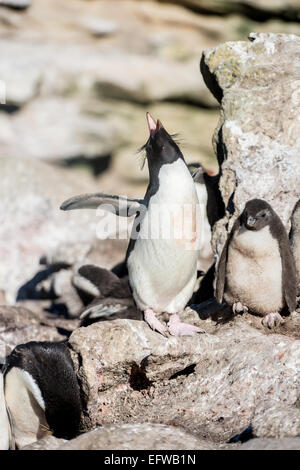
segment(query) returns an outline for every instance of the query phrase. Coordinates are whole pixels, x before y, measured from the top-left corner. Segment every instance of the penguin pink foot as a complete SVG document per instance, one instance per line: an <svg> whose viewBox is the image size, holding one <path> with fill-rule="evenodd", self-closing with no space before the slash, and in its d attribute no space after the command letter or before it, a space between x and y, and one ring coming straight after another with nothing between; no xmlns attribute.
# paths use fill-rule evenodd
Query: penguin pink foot
<svg viewBox="0 0 300 470"><path fill-rule="evenodd" d="M144 320L147 322L151 329L158 332L164 336L166 336L168 331L166 327L156 318L156 314L155 313L152 309L149 308L144 311Z"/></svg>
<svg viewBox="0 0 300 470"><path fill-rule="evenodd" d="M168 325L168 329L171 335L176 336L194 336L199 333L204 333L206 332L202 329L190 324L180 322L180 319L178 314L172 314L167 325Z"/></svg>
<svg viewBox="0 0 300 470"><path fill-rule="evenodd" d="M272 312L268 314L262 319L262 325L267 328L272 329L285 323L283 319L279 313L277 312Z"/></svg>
<svg viewBox="0 0 300 470"><path fill-rule="evenodd" d="M243 305L242 303L238 301L239 302L235 302L232 307L233 313L236 314L244 313L248 312L248 307Z"/></svg>

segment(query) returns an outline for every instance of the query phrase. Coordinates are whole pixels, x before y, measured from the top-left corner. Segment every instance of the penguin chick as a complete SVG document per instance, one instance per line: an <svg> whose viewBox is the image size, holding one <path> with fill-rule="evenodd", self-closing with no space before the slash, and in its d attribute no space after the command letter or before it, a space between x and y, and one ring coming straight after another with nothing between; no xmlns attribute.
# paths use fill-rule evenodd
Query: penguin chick
<svg viewBox="0 0 300 470"><path fill-rule="evenodd" d="M300 198L295 205L292 213L291 220L291 228L289 236L291 248L294 258L296 267L297 275L298 288L297 289L297 295L300 296Z"/></svg>
<svg viewBox="0 0 300 470"><path fill-rule="evenodd" d="M11 416L15 441L18 449L27 445L52 432L57 437L62 437L68 439L75 437L79 430L81 407L80 390L69 351L65 343L37 342L30 342L16 347L8 358L8 365L4 380L5 400Z"/></svg>
<svg viewBox="0 0 300 470"><path fill-rule="evenodd" d="M296 306L296 269L285 229L279 217L266 201L258 199L254 199L247 202L242 213L233 226L223 249L217 271L216 298L219 303L224 299L228 304L233 306L233 311L237 313L248 311L265 316L262 321L263 325L272 328L284 322L279 312L286 306L292 314Z"/></svg>
<svg viewBox="0 0 300 470"><path fill-rule="evenodd" d="M101 194L84 195L69 199L61 205L61 210L68 210L82 208L98 208L101 203L107 206L100 206L120 216L136 215L126 256L129 280L136 306L144 312L144 318L151 328L166 336L168 330L156 317L157 313L165 312L173 315L168 325L169 332L174 335L192 335L203 331L196 327L180 322L178 313L182 312L193 293L197 271L197 262L201 240L199 216L197 218L198 200L195 185L179 148L158 119L156 123L148 112L147 118L150 135L145 147L149 173L149 184L143 200L129 199L119 196L113 196Z"/></svg>
<svg viewBox="0 0 300 470"><path fill-rule="evenodd" d="M78 272L78 276L86 282L92 285L97 289L98 293L96 298L80 311L81 326L86 326L100 319L108 319L112 316L118 315L119 317L130 318L134 313L134 318L138 317L138 313L134 305L134 301L132 295L128 282L128 277L120 278L112 272L106 269L93 265L84 265L79 268Z"/></svg>

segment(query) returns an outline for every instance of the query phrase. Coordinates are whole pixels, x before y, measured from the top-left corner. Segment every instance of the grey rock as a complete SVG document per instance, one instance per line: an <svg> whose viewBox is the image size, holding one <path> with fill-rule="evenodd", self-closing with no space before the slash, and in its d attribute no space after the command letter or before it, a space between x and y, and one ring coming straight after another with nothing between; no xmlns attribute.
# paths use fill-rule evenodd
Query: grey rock
<svg viewBox="0 0 300 470"><path fill-rule="evenodd" d="M0 0L0 6L11 7L9 8L20 9L24 9L28 8L31 4L31 0Z"/></svg>
<svg viewBox="0 0 300 470"><path fill-rule="evenodd" d="M69 342L87 406L84 426L88 429L101 425L119 422L133 423L147 421L181 426L199 437L209 436L214 441L223 442L240 433L250 425L255 414L257 420L269 409L261 406L262 399L271 399L286 408L294 407L299 397L299 375L300 355L299 340L287 334L267 334L260 324L260 319L249 315L217 323L210 318L201 320L193 310L187 308L183 319L205 329L207 333L195 337L165 338L154 332L144 322L129 320L119 320L96 323L86 328L79 328L72 333ZM282 431L284 435L290 435L297 409L285 414L287 420ZM270 419L266 435L272 435L274 424L270 414Z"/></svg>
<svg viewBox="0 0 300 470"><path fill-rule="evenodd" d="M283 1L285 0L276 0L271 2L268 0L233 0L229 2L225 0L171 0L171 2L182 5L195 11L214 13L219 14L240 13L250 17L251 18L257 18L266 19L273 16L277 16L288 20L293 19L298 20L300 13L299 1L295 0Z"/></svg>
<svg viewBox="0 0 300 470"><path fill-rule="evenodd" d="M66 160L85 158L86 159L96 158L109 155L123 143L122 127L116 118L113 122L107 115L101 116L94 115L88 112L86 103L81 101L80 98L76 99L54 97L34 99L30 100L31 96L28 96L29 104L13 116L0 114L0 120L2 127L0 139L3 150L2 154L11 157L25 157L56 162L62 162ZM18 93L22 93L22 87L17 84ZM24 86L28 86L29 81L24 79Z"/></svg>
<svg viewBox="0 0 300 470"><path fill-rule="evenodd" d="M63 444L67 442L65 439L60 439L55 437L51 435L49 435L29 445L22 447L22 450L60 450L60 449L63 445Z"/></svg>
<svg viewBox="0 0 300 470"><path fill-rule="evenodd" d="M220 188L225 205L228 210L225 217L216 224L213 235L213 247L215 252L220 254L227 235L225 225L230 219L229 230L237 215L241 212L247 200L257 197L267 200L273 207L287 227L290 216L295 203L299 198L299 189L300 167L299 163L300 125L297 117L300 104L300 71L299 66L300 48L300 38L293 35L259 33L249 35L250 42L228 42L203 53L201 68L204 79L221 104L220 119L213 138L214 148L223 172L220 181ZM234 217L230 216L234 209Z"/></svg>
<svg viewBox="0 0 300 470"><path fill-rule="evenodd" d="M104 426L82 434L76 438L68 441L50 436L45 437L33 443L22 448L22 450L125 450L203 450L226 449L233 449L237 446L231 444L229 445L219 444L206 439L199 439L195 436L178 427L152 423L137 423L133 424L117 424Z"/></svg>
<svg viewBox="0 0 300 470"><path fill-rule="evenodd" d="M119 26L116 22L92 17L84 17L81 23L82 27L92 34L93 36L97 37L108 36L114 33L118 30Z"/></svg>
<svg viewBox="0 0 300 470"><path fill-rule="evenodd" d="M93 191L100 191L99 183L83 171L72 172L30 159L15 159L0 157L1 185L0 211L3 215L0 231L1 258L0 287L5 293L7 302L11 304L15 301L19 288L32 280L32 290L39 279L48 276L47 266L39 264L40 257L46 257L47 264L63 263L74 264L86 261L93 261L91 253L96 251L95 245L102 233L101 221L104 216L93 211L79 211L70 215L58 210L62 201L73 195ZM119 245L124 246L124 240L110 240L101 242L101 249L97 255L97 260L102 259L102 267L111 267L125 257ZM111 251L106 251L109 246Z"/></svg>
<svg viewBox="0 0 300 470"><path fill-rule="evenodd" d="M59 333L54 320L53 323L48 319L48 320L43 321L43 314L39 314L22 307L0 306L0 358L3 360L18 344L22 344L31 341L62 341L67 337Z"/></svg>
<svg viewBox="0 0 300 470"><path fill-rule="evenodd" d="M300 438L294 437L296 438L283 438L279 439L265 438L260 438L252 439L245 443L240 446L237 450L300 450Z"/></svg>
<svg viewBox="0 0 300 470"><path fill-rule="evenodd" d="M135 424L117 424L102 427L84 434L62 445L60 450L119 450L186 450L212 450L219 446L208 441L201 440L181 429L177 427L167 426L162 424L146 423L137 423Z"/></svg>
<svg viewBox="0 0 300 470"><path fill-rule="evenodd" d="M196 71L197 67L195 60L187 60L183 66L179 61L148 55L137 54L133 50L130 54L124 50L117 50L113 53L96 44L94 48L84 42L71 44L66 43L57 55L57 44L53 42L44 43L42 48L40 42L3 41L4 54L0 69L2 79L7 85L7 100L9 104L21 105L37 95L45 96L53 94L60 96L79 94L83 98L102 97L131 101L140 103L164 100L190 101L208 106L216 106L216 101L208 92L203 83L199 82ZM85 65L83 69L81 62L73 58L79 56L85 58ZM51 63L51 72L44 74L47 63ZM19 55L20 47L24 53ZM14 70L14 76L11 75Z"/></svg>
<svg viewBox="0 0 300 470"><path fill-rule="evenodd" d="M252 420L252 426L254 435L261 438L268 437L280 438L285 437L294 437L300 435L300 409L294 406L286 406L270 400L271 401L263 402L256 408L254 416Z"/></svg>
<svg viewBox="0 0 300 470"><path fill-rule="evenodd" d="M145 120L145 107L132 103L120 103L116 100L103 99L99 100L91 99L82 99L78 97L40 97L29 101L28 105L12 116L0 113L0 141L4 155L11 157L28 157L58 163L72 161L92 164L91 160L95 158L100 164L100 159L114 154L113 169L129 182L145 181L146 172L141 172L137 156L138 150L147 140L147 126ZM179 139L183 141L185 154L187 161L201 161L204 166L216 166L211 145L211 136L217 123L218 113L214 110L206 111L198 110L183 104L178 105L165 103L148 105L148 110L155 116L160 118L171 133L179 133ZM201 128L201 139L199 139L199 128Z"/></svg>
<svg viewBox="0 0 300 470"><path fill-rule="evenodd" d="M157 2L135 2L124 0L117 4L108 0L97 2L78 1L65 3L62 8L60 0L50 0L42 2L33 2L28 12L21 14L5 8L0 10L2 54L0 68L1 79L6 85L6 100L8 109L18 110L12 114L0 113L0 144L4 155L21 156L58 161L84 158L88 159L119 154L120 149L126 146L130 150L141 145L144 139L137 141L138 132L133 132L137 120L143 124L141 137L145 133L144 116L150 104L168 100L175 101L176 105L165 106L166 120L172 124L176 106L181 110L183 101L206 106L202 113L193 106L184 106L188 112L176 124L173 131L180 132L187 143L187 153L194 150L203 164L212 163L211 136L211 115L206 107L217 107L217 102L204 83L197 78L198 59L203 50L224 41L244 37L251 30L300 32L299 24L291 22L285 24L277 20L271 20L265 23L254 22L237 15L227 17L198 15L179 5L162 4ZM207 118L208 126L204 118L201 124L194 119L197 113Z"/></svg>

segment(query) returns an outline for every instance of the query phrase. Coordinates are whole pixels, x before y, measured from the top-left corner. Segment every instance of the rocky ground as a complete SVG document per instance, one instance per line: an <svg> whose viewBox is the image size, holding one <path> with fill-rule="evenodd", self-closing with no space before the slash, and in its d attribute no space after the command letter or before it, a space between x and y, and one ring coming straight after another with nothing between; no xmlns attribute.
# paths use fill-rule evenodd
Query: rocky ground
<svg viewBox="0 0 300 470"><path fill-rule="evenodd" d="M81 265L92 263L109 269L124 258L127 245L128 226L121 224L122 240L101 240L103 214L90 211L63 213L58 209L62 201L76 194L95 191L117 192L131 196L142 196L148 171L139 171L136 149L145 142L147 133L144 114L148 110L163 121L171 132L179 131L185 142L183 149L188 161L197 161L214 170L221 166L220 188L226 211L213 229L213 250L219 254L233 221L247 199L257 196L268 199L289 229L289 217L299 194L300 167L299 163L300 55L298 2L272 2L260 1L228 2L176 1L172 2L73 0L65 4L38 0L19 4L17 9L0 6L0 32L3 51L0 67L0 79L6 82L6 103L0 110L1 178L0 223L0 356L3 360L17 344L32 341L68 341L83 396L82 434L70 442L48 436L26 448L35 449L245 449L300 448L300 345L300 312L286 318L285 324L274 331L265 331L259 317L248 314L234 318L228 308L219 309L214 302L186 307L184 319L199 326L206 332L196 337L165 338L149 330L130 299L125 299L126 308L120 308L120 300L103 298L106 316L90 326L82 327L78 315L84 303L76 286L76 272ZM246 35L252 31L292 34L252 34L249 41Z"/></svg>

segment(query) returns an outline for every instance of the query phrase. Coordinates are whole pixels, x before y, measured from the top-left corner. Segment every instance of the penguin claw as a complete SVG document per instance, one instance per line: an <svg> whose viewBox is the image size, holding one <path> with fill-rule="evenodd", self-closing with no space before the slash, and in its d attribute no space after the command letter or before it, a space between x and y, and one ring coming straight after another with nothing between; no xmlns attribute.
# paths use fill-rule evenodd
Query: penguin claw
<svg viewBox="0 0 300 470"><path fill-rule="evenodd" d="M148 309L144 311L144 318L152 330L156 331L166 337L168 331L166 327L156 318L154 310Z"/></svg>
<svg viewBox="0 0 300 470"><path fill-rule="evenodd" d="M277 312L272 312L268 314L262 319L262 325L267 328L272 329L285 323L283 319L279 313Z"/></svg>
<svg viewBox="0 0 300 470"><path fill-rule="evenodd" d="M242 303L238 301L239 302L235 302L232 307L233 313L236 314L245 313L249 311L248 307L243 305Z"/></svg>
<svg viewBox="0 0 300 470"><path fill-rule="evenodd" d="M194 336L198 334L204 333L206 332L202 329L193 325L192 325L185 323L180 322L179 316L177 314L173 314L170 319L168 323L168 327L169 333L173 336Z"/></svg>

